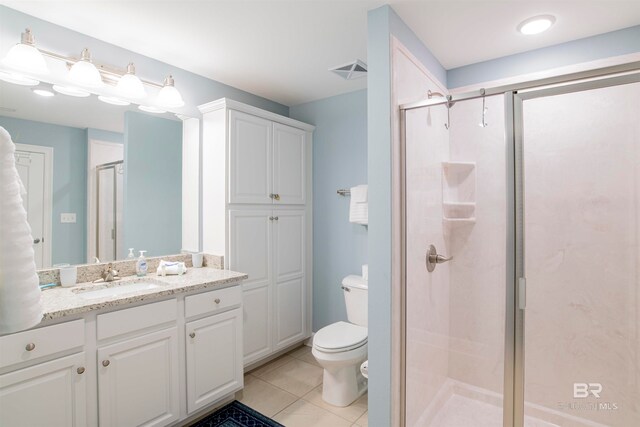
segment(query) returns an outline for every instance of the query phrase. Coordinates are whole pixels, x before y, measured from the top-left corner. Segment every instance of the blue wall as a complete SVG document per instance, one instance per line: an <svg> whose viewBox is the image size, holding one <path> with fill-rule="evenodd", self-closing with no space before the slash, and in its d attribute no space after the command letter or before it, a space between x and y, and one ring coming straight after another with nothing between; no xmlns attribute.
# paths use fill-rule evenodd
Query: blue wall
<svg viewBox="0 0 640 427"><path fill-rule="evenodd" d="M135 112L129 111L125 113L124 152L124 212L123 216L125 248L135 248L137 256L138 250L148 250L147 256L154 256L181 253L182 195L182 123Z"/></svg>
<svg viewBox="0 0 640 427"><path fill-rule="evenodd" d="M361 274L361 265L367 263L367 227L348 222L350 197L339 196L335 190L367 183L367 90L362 90L290 107L291 117L316 126L313 139L313 236L314 265L313 282L313 330L316 331L325 326L340 320L346 320L346 309L340 281L349 274Z"/></svg>
<svg viewBox="0 0 640 427"><path fill-rule="evenodd" d="M27 27L32 30L38 47L57 53L77 57L83 48L90 47L93 59L97 62L124 68L130 61L136 64L136 73L140 78L160 83L167 75L172 74L186 104L179 112L192 117L199 117L198 105L226 97L283 115L288 116L288 107L267 99L204 77L88 36L61 26L50 23L7 7L0 5L0 57L4 55L14 44L20 41L20 35Z"/></svg>
<svg viewBox="0 0 640 427"><path fill-rule="evenodd" d="M452 69L447 72L448 87L453 88L541 71L576 64L622 55L640 52L640 25L624 29L521 53Z"/></svg>
<svg viewBox="0 0 640 427"><path fill-rule="evenodd" d="M29 144L49 147L53 147L53 210L52 233L52 264L60 263L81 264L85 262L86 254L86 237L87 175L86 171L87 161L87 133L85 129L81 129L38 122L0 116L0 125L8 131L15 143ZM76 213L76 224L60 224L60 213Z"/></svg>

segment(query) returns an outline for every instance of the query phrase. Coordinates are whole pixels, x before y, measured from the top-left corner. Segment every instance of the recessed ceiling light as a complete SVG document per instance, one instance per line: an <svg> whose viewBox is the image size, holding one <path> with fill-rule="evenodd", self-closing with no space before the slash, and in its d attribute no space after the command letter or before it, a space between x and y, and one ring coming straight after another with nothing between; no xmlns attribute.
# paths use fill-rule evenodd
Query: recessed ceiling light
<svg viewBox="0 0 640 427"><path fill-rule="evenodd" d="M159 114L166 113L166 110L163 110L156 107L150 106L141 105L137 107L143 111L150 113Z"/></svg>
<svg viewBox="0 0 640 427"><path fill-rule="evenodd" d="M15 84L26 86L35 86L41 83L37 80L22 75L18 73L14 73L10 72L0 71L0 80Z"/></svg>
<svg viewBox="0 0 640 427"><path fill-rule="evenodd" d="M113 105L122 106L126 106L130 105L130 102L126 101L120 99L115 97L110 97L101 95L97 97L100 101Z"/></svg>
<svg viewBox="0 0 640 427"><path fill-rule="evenodd" d="M50 90L41 88L32 88L32 91L36 94L43 97L52 97L56 94Z"/></svg>
<svg viewBox="0 0 640 427"><path fill-rule="evenodd" d="M528 19L522 22L518 25L517 30L521 33L527 35L532 35L541 33L545 31L551 27L555 22L555 17L551 15L539 15Z"/></svg>
<svg viewBox="0 0 640 427"><path fill-rule="evenodd" d="M54 90L59 93L70 96L79 97L87 97L91 94L89 92L84 90L72 87L63 86L57 85L53 85L53 90Z"/></svg>

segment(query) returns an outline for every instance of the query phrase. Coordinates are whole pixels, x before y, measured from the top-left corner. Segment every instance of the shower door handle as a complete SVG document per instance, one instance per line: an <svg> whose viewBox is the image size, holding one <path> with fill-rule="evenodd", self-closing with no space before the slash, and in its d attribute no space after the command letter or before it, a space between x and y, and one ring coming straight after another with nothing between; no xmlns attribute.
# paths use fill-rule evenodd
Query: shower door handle
<svg viewBox="0 0 640 427"><path fill-rule="evenodd" d="M433 272L437 264L441 264L452 260L453 258L452 256L448 257L438 254L436 249L434 245L430 245L428 251L426 255L426 264L428 272Z"/></svg>

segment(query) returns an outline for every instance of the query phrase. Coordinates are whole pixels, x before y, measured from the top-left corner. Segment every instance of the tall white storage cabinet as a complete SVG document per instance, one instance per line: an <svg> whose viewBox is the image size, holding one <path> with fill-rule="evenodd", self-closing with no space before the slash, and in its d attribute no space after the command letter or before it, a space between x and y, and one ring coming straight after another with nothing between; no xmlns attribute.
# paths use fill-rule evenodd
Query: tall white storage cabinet
<svg viewBox="0 0 640 427"><path fill-rule="evenodd" d="M242 285L243 301L243 337L245 366L261 360L280 350L302 341L311 335L312 263L312 138L313 126L228 99L222 99L199 107L203 115L202 178L202 235L204 252L225 255L225 268L247 273L249 277Z"/></svg>

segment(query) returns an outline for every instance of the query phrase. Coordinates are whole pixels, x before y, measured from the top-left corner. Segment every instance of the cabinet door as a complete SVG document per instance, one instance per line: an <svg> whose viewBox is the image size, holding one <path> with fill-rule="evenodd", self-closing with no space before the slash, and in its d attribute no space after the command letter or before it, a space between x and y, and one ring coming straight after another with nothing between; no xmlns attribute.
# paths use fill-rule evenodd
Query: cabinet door
<svg viewBox="0 0 640 427"><path fill-rule="evenodd" d="M68 426L81 427L87 425L86 412L86 378L90 371L85 363L85 353L79 353L5 374L0 376L0 424L4 426L26 427L39 426Z"/></svg>
<svg viewBox="0 0 640 427"><path fill-rule="evenodd" d="M273 148L273 193L279 196L273 202L277 204L304 204L306 197L306 132L299 129L277 123L273 123L273 130L274 137Z"/></svg>
<svg viewBox="0 0 640 427"><path fill-rule="evenodd" d="M274 311L275 315L274 344L274 350L281 349L306 337L306 302L305 269L305 216L304 211L273 211L277 219L274 223L274 249L275 255L274 284Z"/></svg>
<svg viewBox="0 0 640 427"><path fill-rule="evenodd" d="M175 327L103 347L98 349L98 367L99 423L101 427L111 426L115 427L134 426L161 426L170 424L179 418L179 388L177 331Z"/></svg>
<svg viewBox="0 0 640 427"><path fill-rule="evenodd" d="M272 337L271 286L267 285L243 290L243 340L244 366L250 365L249 364L271 354L272 344L271 346Z"/></svg>
<svg viewBox="0 0 640 427"><path fill-rule="evenodd" d="M229 203L262 204L271 204L272 182L272 122L252 115L230 110L229 117Z"/></svg>
<svg viewBox="0 0 640 427"><path fill-rule="evenodd" d="M230 311L188 323L186 327L187 397L187 410L191 413L221 398L242 388L243 384L242 327L242 320L240 308Z"/></svg>

